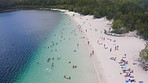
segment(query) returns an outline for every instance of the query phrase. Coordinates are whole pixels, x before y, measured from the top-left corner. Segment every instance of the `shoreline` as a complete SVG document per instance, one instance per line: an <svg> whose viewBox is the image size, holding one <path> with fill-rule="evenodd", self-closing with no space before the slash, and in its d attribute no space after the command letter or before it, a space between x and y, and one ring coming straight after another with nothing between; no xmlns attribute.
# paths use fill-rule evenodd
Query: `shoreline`
<svg viewBox="0 0 148 83"><path fill-rule="evenodd" d="M127 68L130 68L135 71L133 75L137 82L135 83L138 83L138 81L144 81L144 83L148 83L148 79L142 77L148 77L148 72L146 72L141 68L137 65L133 65L133 63L139 63L134 60L137 60L139 56L138 55L139 51L140 51L144 48L144 44L147 42L143 40L133 37L126 37L128 36L122 37L117 37L106 35L103 33L104 29L108 29L112 27L108 26L108 22L109 24L112 22L110 22L104 18L98 19L94 19L93 16L88 16L90 15L84 16L74 12L71 12L67 10L56 9L52 9L50 10L54 10L62 12L68 15L78 23L81 27L82 31L84 35L87 39L85 43L86 43L87 46L87 41L89 41L88 49L90 50L90 54L93 49L94 51L94 55L91 57L94 64L94 67L99 78L98 79L100 83L125 83L126 79L123 74L121 69L121 67L118 62L123 58L125 53L127 55L126 58L126 59L128 62ZM119 46L119 50L113 50L115 45L112 44L120 45ZM117 57L116 61L110 60L111 57ZM116 42L113 42L113 40L116 40ZM107 49L104 47L106 46L108 47ZM97 42L98 40L99 42L99 43ZM15 10L10 10L13 11ZM5 11L8 12L10 11ZM105 43L105 46L103 46L104 45ZM18 10L20 10L19 8ZM122 74L120 74L121 72Z"/></svg>
<svg viewBox="0 0 148 83"><path fill-rule="evenodd" d="M132 78L129 78L125 77L125 73L123 73L121 68L124 67L119 64L119 62L124 58L129 63L125 66L135 72L131 74L134 77L135 83L138 83L139 81L143 81L144 83L148 83L148 79L142 77L148 77L148 72L146 72L141 68L137 65L133 65L133 63L137 63L137 64L139 63L134 60L137 60L139 57L139 51L141 51L144 47L144 43L145 45L146 41L139 39L135 37L127 37L129 36L121 37L117 37L106 35L103 32L104 28L105 29L109 30L107 29L112 28L107 24L109 24L113 23L109 21L104 18L98 19L94 19L93 16L84 16L77 13L66 10L56 9L51 9L54 10L61 11L68 15L78 23L81 27L83 33L86 38L87 38L86 43L86 45L88 40L90 42L90 46L89 44L88 48L90 51L94 50L94 54L93 57L91 57L94 64L94 67L96 71L98 79L100 83L125 83L125 81L129 81L127 80ZM116 60L115 61L111 60L111 58L115 58L116 56ZM115 46L118 46L118 50L112 50L117 47ZM97 42L98 40L99 42L99 43ZM107 49L105 48L106 46L107 48ZM126 57L123 56L126 55ZM104 48L103 46L104 44Z"/></svg>
<svg viewBox="0 0 148 83"><path fill-rule="evenodd" d="M77 31L77 26L78 24L69 16L60 12L54 12L56 15L56 13L60 16L61 16L60 21L53 31L48 36L44 37L43 37L45 42L41 44L41 45L36 51L34 56L26 69L25 73L22 73L20 77L23 77L19 79L18 79L17 83L41 83L39 82L47 83L49 82L56 83L98 83L98 82L95 71L94 70L93 65L89 56L89 52L88 49L84 50L83 49L87 48L87 47L84 42L86 42L80 37L82 37L80 32ZM46 13L47 12L45 9L45 13L48 15L50 15L50 11L49 13ZM47 24L50 21L46 20ZM87 61L88 63L86 64L85 62ZM36 10L39 12L41 11ZM43 14L43 15L47 16L44 14ZM38 80L33 80L36 79Z"/></svg>

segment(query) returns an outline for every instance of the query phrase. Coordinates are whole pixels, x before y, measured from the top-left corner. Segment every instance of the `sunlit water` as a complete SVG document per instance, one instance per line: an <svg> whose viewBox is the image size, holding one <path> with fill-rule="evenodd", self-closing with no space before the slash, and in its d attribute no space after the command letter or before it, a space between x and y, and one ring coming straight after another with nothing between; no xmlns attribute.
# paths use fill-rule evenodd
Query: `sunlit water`
<svg viewBox="0 0 148 83"><path fill-rule="evenodd" d="M53 11L39 10L23 10L21 11L9 12L0 14L0 44L1 42L0 49L0 83L8 83L12 82L17 83L97 83L97 79L93 65L91 60L89 54L87 47L84 40L81 38L81 34L78 30L77 23L68 16L60 12Z"/></svg>

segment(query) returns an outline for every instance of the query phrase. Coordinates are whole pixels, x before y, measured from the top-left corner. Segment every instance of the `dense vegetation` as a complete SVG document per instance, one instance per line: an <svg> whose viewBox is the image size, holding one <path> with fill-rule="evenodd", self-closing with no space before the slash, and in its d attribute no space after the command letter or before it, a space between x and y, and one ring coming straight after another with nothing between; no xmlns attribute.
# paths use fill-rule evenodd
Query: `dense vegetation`
<svg viewBox="0 0 148 83"><path fill-rule="evenodd" d="M145 48L146 49L144 49L140 52L140 56L147 62L148 62L148 41Z"/></svg>
<svg viewBox="0 0 148 83"><path fill-rule="evenodd" d="M148 41L146 44L145 50L144 48L140 53L140 57L142 57L137 60L141 63L138 65L140 66L146 71L148 71Z"/></svg>
<svg viewBox="0 0 148 83"><path fill-rule="evenodd" d="M137 30L137 34L138 34L145 39L148 39L148 0L0 0L0 11L12 8L33 8L46 7L50 8L50 7L54 8L58 8L67 9L73 11L78 12L85 15L94 15L95 18L100 18L105 16L109 19L114 19L113 26L112 24L114 31L112 32L121 33L125 33L129 31Z"/></svg>

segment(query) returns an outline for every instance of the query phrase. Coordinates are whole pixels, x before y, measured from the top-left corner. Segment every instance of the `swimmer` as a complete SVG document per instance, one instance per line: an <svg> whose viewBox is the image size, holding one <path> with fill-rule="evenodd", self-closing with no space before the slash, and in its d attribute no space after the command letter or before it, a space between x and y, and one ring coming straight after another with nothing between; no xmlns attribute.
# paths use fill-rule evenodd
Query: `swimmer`
<svg viewBox="0 0 148 83"><path fill-rule="evenodd" d="M47 62L51 61L50 60L50 58L48 58Z"/></svg>
<svg viewBox="0 0 148 83"><path fill-rule="evenodd" d="M54 63L52 63L52 68L54 65Z"/></svg>
<svg viewBox="0 0 148 83"><path fill-rule="evenodd" d="M71 79L71 77L67 78L70 79Z"/></svg>
<svg viewBox="0 0 148 83"><path fill-rule="evenodd" d="M77 43L77 46L79 46L79 43Z"/></svg>
<svg viewBox="0 0 148 83"><path fill-rule="evenodd" d="M64 75L64 78L66 78L66 75Z"/></svg>
<svg viewBox="0 0 148 83"><path fill-rule="evenodd" d="M76 50L73 51L76 52Z"/></svg>
<svg viewBox="0 0 148 83"><path fill-rule="evenodd" d="M58 57L57 60L60 60L60 57Z"/></svg>
<svg viewBox="0 0 148 83"><path fill-rule="evenodd" d="M71 62L72 61L69 61L69 65Z"/></svg>
<svg viewBox="0 0 148 83"><path fill-rule="evenodd" d="M39 62L36 63L39 64Z"/></svg>

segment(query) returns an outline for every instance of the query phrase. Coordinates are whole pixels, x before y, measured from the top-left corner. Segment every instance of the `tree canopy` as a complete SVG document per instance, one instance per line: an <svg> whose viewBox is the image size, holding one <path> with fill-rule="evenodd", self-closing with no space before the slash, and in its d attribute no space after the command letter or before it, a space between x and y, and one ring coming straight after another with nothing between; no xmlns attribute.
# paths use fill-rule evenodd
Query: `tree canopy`
<svg viewBox="0 0 148 83"><path fill-rule="evenodd" d="M137 30L137 34L139 34L142 38L147 39L148 39L148 0L0 0L0 11L8 9L17 8L38 8L42 7L47 8L56 8L67 9L73 11L78 12L85 15L94 15L95 18L107 17L110 21L110 19L114 19L113 26L114 32L119 33L125 33L130 31Z"/></svg>

